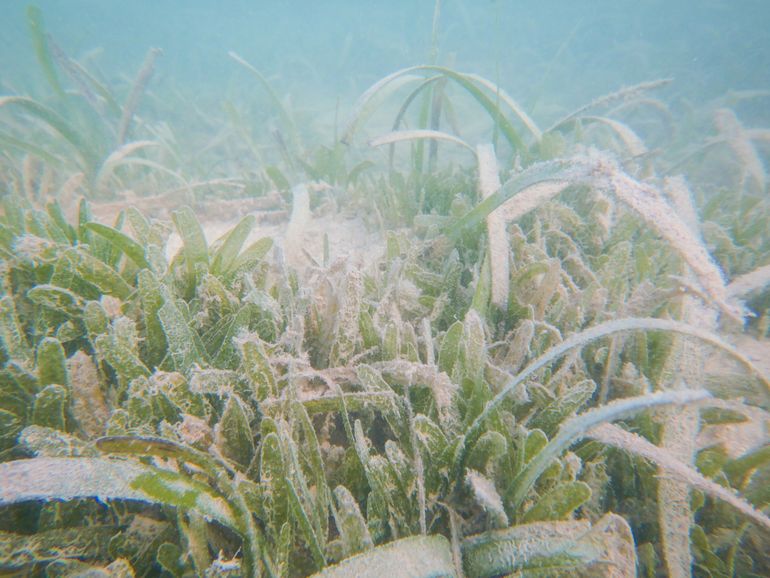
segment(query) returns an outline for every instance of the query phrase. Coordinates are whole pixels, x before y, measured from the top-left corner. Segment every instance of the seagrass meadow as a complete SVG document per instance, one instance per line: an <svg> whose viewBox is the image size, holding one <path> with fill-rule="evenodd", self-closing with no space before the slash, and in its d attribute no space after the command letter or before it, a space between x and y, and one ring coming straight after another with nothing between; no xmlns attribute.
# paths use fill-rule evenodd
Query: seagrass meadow
<svg viewBox="0 0 770 578"><path fill-rule="evenodd" d="M274 3L176 7L168 22L189 44L163 46L158 8L83 2L75 21L70 4L52 1L27 6L4 4L7 40L0 42L0 568L1 576L102 577L552 577L770 577L770 206L767 167L770 154L770 12L763 2L703 2L695 16L684 2L546 2L536 10L506 2L340 3L291 3L292 20ZM330 56L318 48L333 35L342 47ZM132 17L146 31L131 35Z"/></svg>

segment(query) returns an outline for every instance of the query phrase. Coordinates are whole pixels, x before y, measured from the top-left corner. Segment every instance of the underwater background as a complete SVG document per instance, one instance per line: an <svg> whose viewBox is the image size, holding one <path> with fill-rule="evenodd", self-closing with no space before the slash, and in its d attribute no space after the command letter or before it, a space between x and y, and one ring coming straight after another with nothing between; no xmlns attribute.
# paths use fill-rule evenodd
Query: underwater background
<svg viewBox="0 0 770 578"><path fill-rule="evenodd" d="M188 577L395 578L527 576L760 578L770 576L770 6L767 0L636 0L202 1L6 0L0 3L0 575L62 577Z"/></svg>
<svg viewBox="0 0 770 578"><path fill-rule="evenodd" d="M109 76L131 75L140 65L148 47L162 48L164 57L158 62L154 89L179 90L198 103L214 103L233 94L248 95L248 81L226 54L234 50L264 73L282 94L290 94L296 105L312 109L333 107L335 99L348 106L367 86L391 71L430 60L434 3L427 0L383 2L368 0L349 2L254 1L120 2L51 0L37 3L45 15L47 29L71 57L86 57ZM654 0L490 1L471 2L453 1L442 2L438 35L438 63L474 72L499 83L538 120L552 121L555 107L568 109L623 86L658 78L673 78L672 97L702 102L732 90L763 88L770 82L770 8L763 0L721 1ZM0 26L0 81L6 92L25 93L44 90L26 27L25 2L3 2Z"/></svg>

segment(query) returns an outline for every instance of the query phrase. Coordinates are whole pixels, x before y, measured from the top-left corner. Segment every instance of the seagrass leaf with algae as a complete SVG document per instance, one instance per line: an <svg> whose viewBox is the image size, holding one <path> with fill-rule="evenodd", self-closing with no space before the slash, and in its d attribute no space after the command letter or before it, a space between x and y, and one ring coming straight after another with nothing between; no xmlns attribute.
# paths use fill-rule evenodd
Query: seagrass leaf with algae
<svg viewBox="0 0 770 578"><path fill-rule="evenodd" d="M194 510L231 528L238 530L239 525L231 508L223 498L206 485L180 474L131 461L100 458L33 458L0 463L0 477L4 482L0 488L0 507L27 501L44 500L69 500L79 498L94 498L100 500L135 500L169 505L186 510Z"/></svg>

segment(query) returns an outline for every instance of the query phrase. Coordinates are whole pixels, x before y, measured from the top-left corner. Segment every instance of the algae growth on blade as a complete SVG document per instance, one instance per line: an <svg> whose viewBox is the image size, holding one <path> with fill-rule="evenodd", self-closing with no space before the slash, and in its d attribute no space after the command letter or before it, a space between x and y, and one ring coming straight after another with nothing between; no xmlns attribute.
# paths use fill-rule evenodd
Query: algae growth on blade
<svg viewBox="0 0 770 578"><path fill-rule="evenodd" d="M695 12L687 2L466 2L345 2L109 3L44 1L0 7L0 572L28 576L458 577L529 576L761 576L770 574L770 435L770 204L766 172L770 134L770 50L763 25L770 11L761 0L703 2Z"/></svg>

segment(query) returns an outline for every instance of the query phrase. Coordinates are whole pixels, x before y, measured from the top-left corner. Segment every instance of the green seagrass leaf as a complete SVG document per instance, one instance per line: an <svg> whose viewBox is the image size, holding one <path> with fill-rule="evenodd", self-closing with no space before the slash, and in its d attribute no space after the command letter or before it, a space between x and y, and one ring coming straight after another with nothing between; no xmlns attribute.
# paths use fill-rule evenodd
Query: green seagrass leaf
<svg viewBox="0 0 770 578"><path fill-rule="evenodd" d="M249 467L254 451L253 434L249 423L249 419L243 403L235 393L231 393L227 401L221 418L216 428L217 443L224 456L234 461L244 467Z"/></svg>
<svg viewBox="0 0 770 578"><path fill-rule="evenodd" d="M18 318L15 305L13 299L10 295L5 295L0 298L0 344L10 358L26 364L30 362L33 357L24 332Z"/></svg>
<svg viewBox="0 0 770 578"><path fill-rule="evenodd" d="M218 246L213 251L210 271L214 275L220 275L229 271L236 259L246 239L254 226L256 220L253 215L247 215L218 242Z"/></svg>
<svg viewBox="0 0 770 578"><path fill-rule="evenodd" d="M206 485L195 481L184 475L131 461L94 458L34 458L0 463L0 479L5 480L0 489L0 506L36 500L91 498L102 500L136 500L163 504L196 511L209 519L213 519L237 531L240 527L227 502Z"/></svg>
<svg viewBox="0 0 770 578"><path fill-rule="evenodd" d="M41 387L52 384L57 384L66 386L69 382L66 366L65 353L61 343L55 338L47 337L42 340L38 346L37 351L36 358L38 374L38 381Z"/></svg>
<svg viewBox="0 0 770 578"><path fill-rule="evenodd" d="M240 340L239 345L242 358L242 368L254 388L255 399L262 401L268 397L277 397L276 380L262 341L258 337Z"/></svg>
<svg viewBox="0 0 770 578"><path fill-rule="evenodd" d="M124 254L136 264L141 269L150 268L143 246L139 243L124 233L112 227L96 222L89 222L84 225L86 230L93 232L106 239L119 254Z"/></svg>
<svg viewBox="0 0 770 578"><path fill-rule="evenodd" d="M591 489L585 482L576 481L558 485L548 492L539 496L533 507L525 512L521 519L523 523L539 521L561 520L567 517L591 497Z"/></svg>
<svg viewBox="0 0 770 578"><path fill-rule="evenodd" d="M335 488L334 495L337 507L334 511L336 524L342 538L344 554L348 556L369 549L374 545L364 518L357 502L349 490L344 486L340 485Z"/></svg>
<svg viewBox="0 0 770 578"><path fill-rule="evenodd" d="M57 384L51 384L42 389L35 397L31 420L33 424L62 431L66 431L67 427L67 414L69 402L69 396L65 387Z"/></svg>
<svg viewBox="0 0 770 578"><path fill-rule="evenodd" d="M439 356L438 361L439 369L451 377L453 369L458 360L460 352L460 346L464 328L464 324L460 321L456 321L447 331L442 340L439 350Z"/></svg>

